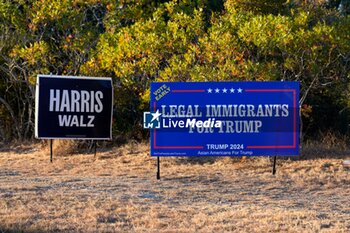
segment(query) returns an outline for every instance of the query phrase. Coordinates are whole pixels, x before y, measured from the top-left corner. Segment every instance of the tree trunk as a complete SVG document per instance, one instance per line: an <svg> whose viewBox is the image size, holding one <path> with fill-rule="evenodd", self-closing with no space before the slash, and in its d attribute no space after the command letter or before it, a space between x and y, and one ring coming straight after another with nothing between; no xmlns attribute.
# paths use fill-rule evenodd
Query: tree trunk
<svg viewBox="0 0 350 233"><path fill-rule="evenodd" d="M22 139L20 131L18 125L18 123L13 110L10 105L6 100L1 97L0 96L0 101L7 109L10 114L11 117L13 121L14 127L17 135L20 140Z"/></svg>

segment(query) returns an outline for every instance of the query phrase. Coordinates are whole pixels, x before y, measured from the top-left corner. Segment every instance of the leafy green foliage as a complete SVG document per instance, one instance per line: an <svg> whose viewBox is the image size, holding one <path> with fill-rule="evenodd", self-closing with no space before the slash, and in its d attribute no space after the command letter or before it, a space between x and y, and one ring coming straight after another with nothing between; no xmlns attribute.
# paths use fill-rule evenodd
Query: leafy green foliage
<svg viewBox="0 0 350 233"><path fill-rule="evenodd" d="M150 81L190 81L293 80L300 81L302 113L310 135L324 126L328 129L334 127L345 128L334 123L339 118L348 119L345 109L350 107L349 95L350 19L345 8L348 1L303 1L231 0L223 1L201 0L190 1L160 0L156 1L144 0L137 1L129 0L118 1L104 0L26 1L0 1L0 27L2 34L0 38L0 66L4 75L0 82L1 97L7 104L0 104L0 113L6 120L5 126L0 126L0 132L9 131L9 125L16 121L7 137L31 137L33 130L34 79L38 73L102 76L110 76L114 78L115 92L115 133L120 134L138 129L137 138L142 137L143 133L140 127L141 112L148 108Z"/></svg>

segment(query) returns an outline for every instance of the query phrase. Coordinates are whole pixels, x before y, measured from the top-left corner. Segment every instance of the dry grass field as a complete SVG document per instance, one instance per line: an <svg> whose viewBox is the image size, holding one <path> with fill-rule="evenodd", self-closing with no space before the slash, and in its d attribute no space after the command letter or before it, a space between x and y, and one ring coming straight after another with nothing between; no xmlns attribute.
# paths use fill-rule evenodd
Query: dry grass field
<svg viewBox="0 0 350 233"><path fill-rule="evenodd" d="M275 177L271 173L271 163L269 158L248 158L242 162L239 158L161 158L161 181L156 180L156 158L150 158L147 144L129 144L121 147L98 152L96 157L92 154L54 155L53 163L49 163L49 151L37 145L17 148L3 149L0 153L0 232L350 232L350 168L343 166L343 159L350 159L347 155L333 157L325 155L321 158L300 160L279 159ZM55 152L59 151L61 146L55 146Z"/></svg>

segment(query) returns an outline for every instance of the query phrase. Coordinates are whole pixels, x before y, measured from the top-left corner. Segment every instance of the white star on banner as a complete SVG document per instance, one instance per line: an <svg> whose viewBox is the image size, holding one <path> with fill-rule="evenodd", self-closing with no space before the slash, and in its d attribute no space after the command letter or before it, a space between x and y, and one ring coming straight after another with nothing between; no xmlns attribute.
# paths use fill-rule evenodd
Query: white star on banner
<svg viewBox="0 0 350 233"><path fill-rule="evenodd" d="M243 89L239 88L237 89L238 91L238 93L242 93Z"/></svg>
<svg viewBox="0 0 350 233"><path fill-rule="evenodd" d="M223 93L227 93L227 89L225 88L223 89L222 90Z"/></svg>
<svg viewBox="0 0 350 233"><path fill-rule="evenodd" d="M216 88L215 91L215 93L219 93L220 91L220 89Z"/></svg>
<svg viewBox="0 0 350 233"><path fill-rule="evenodd" d="M235 89L231 88L230 91L230 93L234 93L235 91Z"/></svg>
<svg viewBox="0 0 350 233"><path fill-rule="evenodd" d="M160 114L158 109L155 113L151 113L152 117L151 122L153 122L155 120L159 121L159 117L161 116L161 112Z"/></svg>
<svg viewBox="0 0 350 233"><path fill-rule="evenodd" d="M208 91L208 93L212 93L212 89L210 88L206 91Z"/></svg>

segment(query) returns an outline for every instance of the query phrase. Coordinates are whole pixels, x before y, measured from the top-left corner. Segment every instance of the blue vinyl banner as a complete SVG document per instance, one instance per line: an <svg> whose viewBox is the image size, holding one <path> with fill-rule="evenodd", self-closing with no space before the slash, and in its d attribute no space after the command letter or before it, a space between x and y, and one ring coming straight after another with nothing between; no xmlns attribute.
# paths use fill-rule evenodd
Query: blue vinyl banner
<svg viewBox="0 0 350 233"><path fill-rule="evenodd" d="M298 155L299 151L299 82L293 82L162 82L153 82L151 86L151 107L150 112L144 112L144 128L149 128L151 137L151 156L247 156Z"/></svg>

